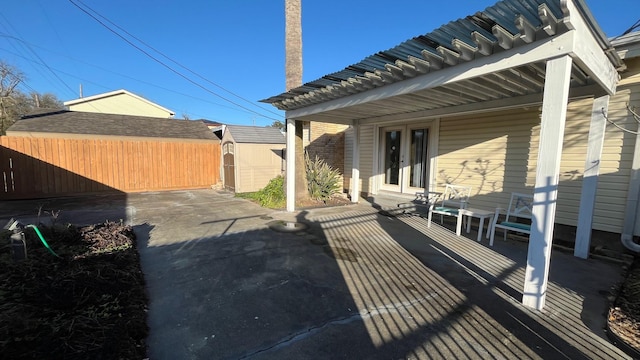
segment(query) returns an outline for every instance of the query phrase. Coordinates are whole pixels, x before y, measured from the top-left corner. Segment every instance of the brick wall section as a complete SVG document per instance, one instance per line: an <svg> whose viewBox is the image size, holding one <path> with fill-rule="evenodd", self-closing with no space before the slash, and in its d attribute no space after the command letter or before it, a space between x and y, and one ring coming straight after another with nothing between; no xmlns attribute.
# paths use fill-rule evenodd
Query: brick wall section
<svg viewBox="0 0 640 360"><path fill-rule="evenodd" d="M310 122L310 132L309 145L305 148L311 159L315 158L316 154L320 158L325 160L331 167L338 169L340 173L344 175L344 171L345 131L349 125L336 124L319 122ZM341 182L344 182L344 178L341 176Z"/></svg>

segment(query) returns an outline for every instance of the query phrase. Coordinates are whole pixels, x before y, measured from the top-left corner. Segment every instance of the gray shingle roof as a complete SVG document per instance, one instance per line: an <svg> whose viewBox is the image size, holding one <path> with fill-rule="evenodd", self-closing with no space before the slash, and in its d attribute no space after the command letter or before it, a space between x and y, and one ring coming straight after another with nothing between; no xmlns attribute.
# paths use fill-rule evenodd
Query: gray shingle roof
<svg viewBox="0 0 640 360"><path fill-rule="evenodd" d="M138 116L69 111L65 110L54 110L47 113L33 113L25 116L6 131L22 131L44 133L58 133L141 137L195 139L205 139L218 140L203 122L162 118Z"/></svg>
<svg viewBox="0 0 640 360"><path fill-rule="evenodd" d="M240 143L286 144L285 136L281 133L279 129L271 127L241 126L239 125L227 125L225 130L230 132L235 142Z"/></svg>

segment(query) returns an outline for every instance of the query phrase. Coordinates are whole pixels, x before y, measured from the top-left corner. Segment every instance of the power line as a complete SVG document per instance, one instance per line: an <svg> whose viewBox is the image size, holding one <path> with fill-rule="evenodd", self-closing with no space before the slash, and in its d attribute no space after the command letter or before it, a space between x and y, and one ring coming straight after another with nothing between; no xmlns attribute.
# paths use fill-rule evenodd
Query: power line
<svg viewBox="0 0 640 360"><path fill-rule="evenodd" d="M216 87L248 103L264 111L266 111L277 116L280 116L280 114L260 106L253 101L247 99L208 79L175 60L165 54L129 32L84 3L79 0L74 0L81 4L95 14L131 37L173 63L184 69L194 75Z"/></svg>
<svg viewBox="0 0 640 360"><path fill-rule="evenodd" d="M640 27L640 19L634 23L631 27L622 33L622 35L625 35L631 32Z"/></svg>
<svg viewBox="0 0 640 360"><path fill-rule="evenodd" d="M71 93L75 94L74 90L56 74L42 58L33 50L30 46L26 45L26 48L39 60L41 64L45 66L53 76L61 82L65 87L71 91ZM13 27L3 14L0 13L0 15L8 25L9 25L12 29ZM14 29L13 29L18 36L16 37L21 40L23 39L20 37L18 32L14 28Z"/></svg>
<svg viewBox="0 0 640 360"><path fill-rule="evenodd" d="M241 109L197 97L168 88L142 80L101 67L93 64L51 51L51 50L44 48L35 44L30 44L30 45L65 57L72 60L101 70L113 74L132 80L169 92L206 103L233 110L249 114L252 114ZM59 73L69 76L87 83L92 84L110 91L111 88L90 80L85 79L56 68L51 68ZM38 62L6 49L0 49L0 50L34 63L41 65ZM6 37L13 38L19 41L23 41L12 36L0 33L0 37Z"/></svg>
<svg viewBox="0 0 640 360"><path fill-rule="evenodd" d="M259 116L274 120L281 120L260 113L246 107L218 94L186 76L155 57L126 38L119 33L112 29L95 16L77 4L72 0L68 1L96 21L108 30L139 51L177 75L203 90L228 102Z"/></svg>

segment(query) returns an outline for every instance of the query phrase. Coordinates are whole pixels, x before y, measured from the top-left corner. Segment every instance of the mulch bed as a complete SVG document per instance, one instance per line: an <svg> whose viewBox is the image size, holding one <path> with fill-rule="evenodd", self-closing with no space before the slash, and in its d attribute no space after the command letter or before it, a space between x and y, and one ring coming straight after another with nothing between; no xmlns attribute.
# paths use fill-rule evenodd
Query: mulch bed
<svg viewBox="0 0 640 360"><path fill-rule="evenodd" d="M58 225L39 228L45 240L59 257L47 250L33 229L25 229L27 260L15 261L10 251L9 234L6 230L0 236L0 351L1 358L14 359L144 359L146 354L145 340L148 332L146 321L147 297L132 227L116 223L108 222L81 228Z"/></svg>
<svg viewBox="0 0 640 360"><path fill-rule="evenodd" d="M640 258L636 257L634 261L629 268L624 281L620 287L616 298L609 312L608 319L608 328L610 332L610 336L617 345L635 358L640 357Z"/></svg>

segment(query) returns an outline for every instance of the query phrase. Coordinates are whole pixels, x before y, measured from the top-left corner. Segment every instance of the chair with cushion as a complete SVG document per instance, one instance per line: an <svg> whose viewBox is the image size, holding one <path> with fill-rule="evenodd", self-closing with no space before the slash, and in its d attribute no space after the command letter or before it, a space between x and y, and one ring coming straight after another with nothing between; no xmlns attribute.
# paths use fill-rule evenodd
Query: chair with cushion
<svg viewBox="0 0 640 360"><path fill-rule="evenodd" d="M462 216L459 216L459 210L466 208L471 194L471 187L465 186L447 184L444 191L440 196L437 202L431 204L428 214L428 227L431 227L432 215L437 214L441 215L441 224L443 221L443 216L453 216L457 218L456 223L456 228L458 233L460 232Z"/></svg>
<svg viewBox="0 0 640 360"><path fill-rule="evenodd" d="M506 241L507 231L512 231L525 234L530 234L531 230L532 209L533 201L533 196L529 194L513 193L512 192L508 209L497 208L494 217L491 229L490 246L493 245L496 229L503 229L504 233L504 238ZM503 211L505 216L503 221L498 220Z"/></svg>

